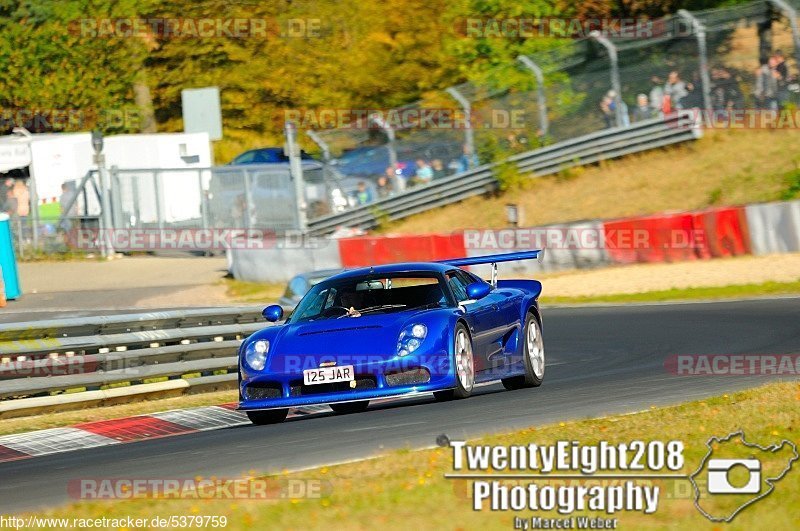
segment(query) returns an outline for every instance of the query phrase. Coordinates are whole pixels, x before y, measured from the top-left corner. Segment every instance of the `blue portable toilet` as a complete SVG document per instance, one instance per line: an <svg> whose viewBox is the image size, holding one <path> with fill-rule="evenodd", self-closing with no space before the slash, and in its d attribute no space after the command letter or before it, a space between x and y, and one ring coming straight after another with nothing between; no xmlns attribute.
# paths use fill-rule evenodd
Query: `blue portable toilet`
<svg viewBox="0 0 800 531"><path fill-rule="evenodd" d="M10 219L8 214L4 213L0 213L0 267L2 270L2 276L5 289L5 297L9 300L17 299L21 294L17 268L12 237Z"/></svg>

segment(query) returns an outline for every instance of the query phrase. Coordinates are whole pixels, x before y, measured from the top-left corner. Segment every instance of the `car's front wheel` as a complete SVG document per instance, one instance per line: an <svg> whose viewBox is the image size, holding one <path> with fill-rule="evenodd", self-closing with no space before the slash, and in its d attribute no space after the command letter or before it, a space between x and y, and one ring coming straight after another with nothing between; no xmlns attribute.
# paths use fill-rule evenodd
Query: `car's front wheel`
<svg viewBox="0 0 800 531"><path fill-rule="evenodd" d="M456 387L453 389L435 392L434 395L437 400L462 399L470 396L474 387L474 383L475 375L472 342L466 327L460 322L456 327L454 338L454 357L455 381Z"/></svg>
<svg viewBox="0 0 800 531"><path fill-rule="evenodd" d="M538 320L532 313L528 313L526 318L524 331L523 358L525 373L521 375L503 379L502 382L505 388L510 390L528 387L537 387L541 385L543 380L545 368L545 355L543 337L540 324Z"/></svg>
<svg viewBox="0 0 800 531"><path fill-rule="evenodd" d="M258 425L276 424L284 421L288 415L289 409L273 409L275 410L252 411L246 412L248 417L253 424Z"/></svg>
<svg viewBox="0 0 800 531"><path fill-rule="evenodd" d="M369 403L368 399L364 401L347 402L328 404L334 412L338 414L346 414L364 412L368 407Z"/></svg>

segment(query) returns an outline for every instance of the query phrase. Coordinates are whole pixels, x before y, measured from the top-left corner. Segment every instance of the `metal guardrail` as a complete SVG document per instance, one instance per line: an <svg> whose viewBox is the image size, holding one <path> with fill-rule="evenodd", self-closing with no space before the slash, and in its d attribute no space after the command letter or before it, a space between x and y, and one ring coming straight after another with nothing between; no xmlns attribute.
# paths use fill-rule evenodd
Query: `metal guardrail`
<svg viewBox="0 0 800 531"><path fill-rule="evenodd" d="M663 118L659 118L638 122L628 127L610 128L510 157L507 161L517 165L518 169L535 177L550 175L569 168L699 138L701 134L698 121L689 115L674 114ZM310 234L320 236L332 233L340 226L367 229L377 226L379 218L384 216L393 221L438 207L454 203L470 197L494 190L498 184L492 170L499 164L487 164L470 171L438 180L424 186L415 187L401 194L383 199L337 214L320 217L309 221L308 226Z"/></svg>
<svg viewBox="0 0 800 531"><path fill-rule="evenodd" d="M154 379L178 380L192 374L186 381L216 388L234 386L236 380L237 350L244 337L268 325L263 319L260 306L169 311L6 324L0 325L0 409L12 402L15 410L24 409L16 403L27 401L38 410L45 399L54 404L59 402L80 403L81 391L97 391L123 384L127 387L114 389L116 398L128 394L135 396Z"/></svg>

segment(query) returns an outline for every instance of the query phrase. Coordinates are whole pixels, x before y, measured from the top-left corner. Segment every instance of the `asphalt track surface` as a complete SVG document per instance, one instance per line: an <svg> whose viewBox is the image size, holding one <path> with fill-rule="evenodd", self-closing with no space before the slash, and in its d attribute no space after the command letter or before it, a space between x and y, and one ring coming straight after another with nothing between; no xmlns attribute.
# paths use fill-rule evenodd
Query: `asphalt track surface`
<svg viewBox="0 0 800 531"><path fill-rule="evenodd" d="M653 405L672 404L754 386L776 377L706 376L674 376L664 368L665 358L677 354L767 354L800 353L800 297L769 300L607 307L553 308L545 313L544 328L548 366L544 384L539 388L508 392L498 384L479 388L470 399L437 404L429 395L398 403L372 406L366 413L338 416L326 413L302 417L272 426L247 426L65 453L0 464L0 513L13 513L68 502L67 482L78 478L191 478L196 476L239 477L248 470L267 472L308 467L373 456L392 448L432 446L440 433L455 439L564 420L638 411ZM747 429L747 419L743 418L741 427Z"/></svg>

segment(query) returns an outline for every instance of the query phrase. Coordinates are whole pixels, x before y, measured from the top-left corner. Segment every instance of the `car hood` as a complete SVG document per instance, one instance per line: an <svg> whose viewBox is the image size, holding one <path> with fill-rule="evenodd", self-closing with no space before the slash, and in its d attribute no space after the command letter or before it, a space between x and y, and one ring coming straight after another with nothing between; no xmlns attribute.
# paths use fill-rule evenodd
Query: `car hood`
<svg viewBox="0 0 800 531"><path fill-rule="evenodd" d="M363 354L394 353L398 335L405 323L414 314L402 313L332 319L286 324L273 342L272 350L275 354L284 355L333 354Z"/></svg>

